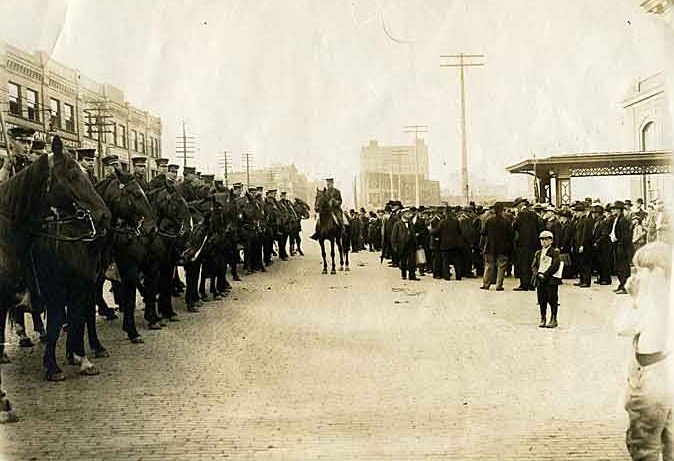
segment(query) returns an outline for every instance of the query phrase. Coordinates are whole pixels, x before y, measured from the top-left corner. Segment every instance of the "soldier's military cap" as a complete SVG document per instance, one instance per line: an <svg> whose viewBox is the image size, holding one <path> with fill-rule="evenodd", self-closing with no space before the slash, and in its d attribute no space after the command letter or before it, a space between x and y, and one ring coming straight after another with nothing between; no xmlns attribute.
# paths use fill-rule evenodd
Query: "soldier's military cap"
<svg viewBox="0 0 674 461"><path fill-rule="evenodd" d="M197 177L201 178L202 173L200 171L196 171L195 173Z"/></svg>
<svg viewBox="0 0 674 461"><path fill-rule="evenodd" d="M268 194L272 193L272 194L277 192L277 189L269 189L265 192ZM259 190L263 189L261 188L257 189Z"/></svg>
<svg viewBox="0 0 674 461"><path fill-rule="evenodd" d="M114 164L119 163L119 157L113 153L102 158L102 164L105 166L110 166Z"/></svg>
<svg viewBox="0 0 674 461"><path fill-rule="evenodd" d="M155 159L156 166L168 166L169 162L169 159L165 158L159 158Z"/></svg>
<svg viewBox="0 0 674 461"><path fill-rule="evenodd" d="M257 186L255 189L258 191L263 191L264 189L264 187L262 186Z"/></svg>
<svg viewBox="0 0 674 461"><path fill-rule="evenodd" d="M146 157L133 157L132 156L131 161L134 166L143 166L147 164L147 160Z"/></svg>
<svg viewBox="0 0 674 461"><path fill-rule="evenodd" d="M544 209L543 204L539 203L536 203L533 208L535 209L533 210L542 210Z"/></svg>
<svg viewBox="0 0 674 461"><path fill-rule="evenodd" d="M92 148L78 148L77 150L76 148L76 153L78 160L81 160L85 158L91 159L95 158L96 149Z"/></svg>
<svg viewBox="0 0 674 461"><path fill-rule="evenodd" d="M279 195L283 196L287 195L287 192L285 191L283 191L279 193L281 194Z"/></svg>
<svg viewBox="0 0 674 461"><path fill-rule="evenodd" d="M168 167L168 171L172 172L176 172L176 174L179 170L180 166L176 164L169 164Z"/></svg>
<svg viewBox="0 0 674 461"><path fill-rule="evenodd" d="M224 185L224 181L219 179L215 180L214 179L214 184L219 187Z"/></svg>
<svg viewBox="0 0 674 461"><path fill-rule="evenodd" d="M214 175L212 174L203 174L201 177L201 178L205 183L210 184L212 183L214 179Z"/></svg>
<svg viewBox="0 0 674 461"><path fill-rule="evenodd" d="M241 189L243 188L243 184L239 182L235 183L231 186L235 189Z"/></svg>
<svg viewBox="0 0 674 461"><path fill-rule="evenodd" d="M13 139L20 140L33 141L34 139L35 130L30 128L22 127L14 127L7 131L8 135Z"/></svg>
<svg viewBox="0 0 674 461"><path fill-rule="evenodd" d="M196 168L191 166L184 166L183 169L183 175L187 175L190 174L194 175L196 172Z"/></svg>
<svg viewBox="0 0 674 461"><path fill-rule="evenodd" d="M33 143L32 148L32 152L39 153L47 153L46 144L46 142L39 140L35 140Z"/></svg>

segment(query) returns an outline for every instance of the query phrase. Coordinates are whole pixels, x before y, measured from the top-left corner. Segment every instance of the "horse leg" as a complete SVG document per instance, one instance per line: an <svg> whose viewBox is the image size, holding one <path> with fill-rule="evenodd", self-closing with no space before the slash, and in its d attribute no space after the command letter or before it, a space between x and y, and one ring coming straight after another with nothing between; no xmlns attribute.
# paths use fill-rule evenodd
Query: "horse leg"
<svg viewBox="0 0 674 461"><path fill-rule="evenodd" d="M343 249L345 257L345 262L346 268L345 266L345 271L350 271L349 264L349 246L348 242L345 244L343 244Z"/></svg>
<svg viewBox="0 0 674 461"><path fill-rule="evenodd" d="M330 238L331 250L330 254L331 258L332 266L331 270L331 274L336 274L335 261L335 240L333 237L331 240Z"/></svg>
<svg viewBox="0 0 674 461"><path fill-rule="evenodd" d="M135 316L135 308L136 288L138 276L138 268L132 263L127 264L119 264L120 276L122 280L119 289L121 307L123 311L123 319L122 326L130 341L134 343L140 343L144 342L141 337L136 328L134 314Z"/></svg>
<svg viewBox="0 0 674 461"><path fill-rule="evenodd" d="M10 360L6 353L5 348L6 335L5 335L7 319L10 314L8 308L11 304L10 297L5 294L0 300L1 304L0 309L0 364L6 363L10 363Z"/></svg>
<svg viewBox="0 0 674 461"><path fill-rule="evenodd" d="M327 263L326 259L325 240L320 238L319 242L321 249L321 253L323 261L323 267L322 274L327 274Z"/></svg>
<svg viewBox="0 0 674 461"><path fill-rule="evenodd" d="M337 237L336 240L339 256L339 270L343 272L343 264L344 266L343 257L343 246L341 238Z"/></svg>
<svg viewBox="0 0 674 461"><path fill-rule="evenodd" d="M47 295L47 334L43 358L43 369L46 379L50 381L61 381L65 379L63 372L58 366L56 360L56 347L65 319L65 306L63 301L60 296L54 297Z"/></svg>
<svg viewBox="0 0 674 461"><path fill-rule="evenodd" d="M70 344L72 356L72 364L80 365L80 374L85 375L95 375L99 374L98 369L87 359L84 347L84 336L85 326L89 317L93 318L95 306L94 305L93 286L86 282L78 284L72 289L71 294L72 298L68 308L71 321L71 326L68 331L68 339ZM90 339L93 332L89 331ZM94 330L93 334L97 334Z"/></svg>

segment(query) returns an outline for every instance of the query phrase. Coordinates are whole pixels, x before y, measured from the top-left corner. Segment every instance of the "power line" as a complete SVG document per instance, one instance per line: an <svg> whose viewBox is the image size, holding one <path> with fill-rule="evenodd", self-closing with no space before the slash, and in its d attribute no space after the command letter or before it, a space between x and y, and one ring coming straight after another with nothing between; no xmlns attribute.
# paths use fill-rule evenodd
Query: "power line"
<svg viewBox="0 0 674 461"><path fill-rule="evenodd" d="M224 169L224 185L228 188L228 176L231 169L231 151L225 150L218 154L218 166Z"/></svg>
<svg viewBox="0 0 674 461"><path fill-rule="evenodd" d="M445 64L441 64L441 67L458 67L460 71L461 110L462 151L461 152L461 173L462 191L464 195L465 204L468 204L470 200L470 190L468 174L466 123L465 80L465 67L479 67L484 66L484 62L478 62L486 56L479 54L468 54L463 53L456 55L442 55L441 58L446 59L458 59L458 63ZM470 62L465 62L467 58ZM469 60L477 60L472 62Z"/></svg>

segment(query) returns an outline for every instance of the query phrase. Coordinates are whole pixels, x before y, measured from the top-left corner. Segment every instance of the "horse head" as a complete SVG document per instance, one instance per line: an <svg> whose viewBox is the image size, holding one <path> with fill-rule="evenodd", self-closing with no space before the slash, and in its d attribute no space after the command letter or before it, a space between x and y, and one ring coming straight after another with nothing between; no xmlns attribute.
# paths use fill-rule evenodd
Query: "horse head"
<svg viewBox="0 0 674 461"><path fill-rule="evenodd" d="M101 192L103 198L110 208L113 215L113 219L126 225L127 227L132 228L143 235L150 235L154 234L157 228L154 214L152 208L148 199L140 185L132 174L122 172L118 170L114 170L113 176L110 178Z"/></svg>
<svg viewBox="0 0 674 461"><path fill-rule="evenodd" d="M96 226L108 228L111 216L110 211L80 166L68 153L64 152L62 142L59 137L55 136L52 142L52 155L45 154L49 167L49 175L46 182L44 205L49 209L60 215L70 215L83 219L88 216Z"/></svg>
<svg viewBox="0 0 674 461"><path fill-rule="evenodd" d="M326 212L330 211L329 200L325 188L322 190L317 189L316 193L315 204L315 208L314 206L315 211L320 212Z"/></svg>

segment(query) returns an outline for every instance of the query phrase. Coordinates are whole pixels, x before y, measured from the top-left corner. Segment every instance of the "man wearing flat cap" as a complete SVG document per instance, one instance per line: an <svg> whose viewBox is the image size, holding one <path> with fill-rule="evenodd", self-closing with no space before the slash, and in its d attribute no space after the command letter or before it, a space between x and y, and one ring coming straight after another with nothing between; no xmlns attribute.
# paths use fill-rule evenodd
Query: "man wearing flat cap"
<svg viewBox="0 0 674 461"><path fill-rule="evenodd" d="M31 163L30 159L34 138L35 130L29 128L19 127L14 127L7 131L9 140L8 155L0 169L0 182L4 181L24 168Z"/></svg>
<svg viewBox="0 0 674 461"><path fill-rule="evenodd" d="M624 214L625 203L621 201L615 201L611 211L613 218L612 229L610 235L610 239L613 247L615 258L615 269L619 284L615 292L618 294L627 294L625 284L630 276L630 261L633 255L633 250L631 224Z"/></svg>

